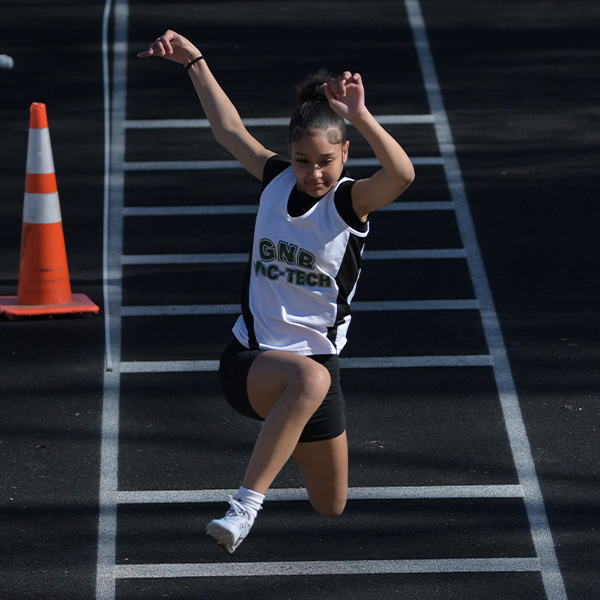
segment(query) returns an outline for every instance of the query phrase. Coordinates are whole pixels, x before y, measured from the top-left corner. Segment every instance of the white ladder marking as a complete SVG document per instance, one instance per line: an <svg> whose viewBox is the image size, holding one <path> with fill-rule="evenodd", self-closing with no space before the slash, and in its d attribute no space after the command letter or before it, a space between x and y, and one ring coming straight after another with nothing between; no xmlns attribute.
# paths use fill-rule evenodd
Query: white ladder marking
<svg viewBox="0 0 600 600"><path fill-rule="evenodd" d="M123 216L128 217L173 216L196 216L256 214L258 209L258 205L207 205L203 206L193 205L188 206L168 206L146 207L125 207L122 212ZM433 201L431 202L395 202L380 209L378 212L395 211L450 211L454 210L454 206L453 202Z"/></svg>
<svg viewBox="0 0 600 600"><path fill-rule="evenodd" d="M493 366L492 356L486 355L440 355L424 356L395 356L340 358L340 368L345 369L435 368L450 367L488 367ZM121 363L121 373L164 373L187 372L213 372L218 370L219 360L183 360L181 361L125 361Z"/></svg>
<svg viewBox="0 0 600 600"><path fill-rule="evenodd" d="M454 310L479 310L479 304L478 300L426 300L422 301L392 301L364 302L356 301L352 303L353 312L411 311L425 310L429 311ZM219 305L191 305L123 306L121 310L121 316L129 317L204 315L227 314L237 314L241 312L240 304L221 304Z"/></svg>
<svg viewBox="0 0 600 600"><path fill-rule="evenodd" d="M450 499L503 498L522 498L522 489L520 485L472 485L456 486L447 485L443 486L399 486L377 487L358 487L348 488L348 500L371 500ZM228 496L236 493L237 489L204 489L202 490L161 490L139 491L119 491L117 498L118 504L217 503L225 503ZM272 488L267 491L266 501L305 501L309 499L305 488Z"/></svg>
<svg viewBox="0 0 600 600"><path fill-rule="evenodd" d="M231 563L179 564L115 565L115 578L139 578L236 577L314 575L335 575L344 574L351 575L370 574L451 573L498 572L535 572L540 570L539 560L535 558L467 558L463 559L381 560L313 561L289 562Z"/></svg>
<svg viewBox="0 0 600 600"><path fill-rule="evenodd" d="M227 253L215 254L206 253L198 254L122 255L122 265L174 264L202 264L225 263L246 263L249 257L247 253ZM363 260L401 260L424 259L449 259L466 258L466 251L462 249L417 249L413 250L398 250L364 251Z"/></svg>
<svg viewBox="0 0 600 600"><path fill-rule="evenodd" d="M173 368L180 370L216 370L217 361L120 362L121 340L121 267L130 264L169 264L172 259L178 262L240 262L248 260L245 254L122 256L122 216L136 216L136 209L123 209L124 170L240 168L234 161L124 162L124 128L208 127L205 120L125 121L128 0L115 0L114 66L110 185L110 214L104 224L111 232L105 267L105 287L110 292L109 337L107 334L107 360L112 353L116 368L106 372L102 424L100 507L96 596L98 600L115 600L115 578L158 577L188 577L257 575L466 572L507 571L540 571L549 600L562 600L566 597L555 554L529 445L524 428L500 330L472 225L460 172L418 1L405 0L428 96L432 111L431 115L394 115L379 118L382 124L434 123L442 157L418 157L413 162L417 165L443 165L454 202L430 208L398 206L388 210L456 210L467 253L463 249L378 251L364 254L372 260L467 258L481 310L491 356L378 357L342 359L343 368L400 368L410 366L493 366L495 372L520 484L516 486L434 486L426 489L402 488L355 488L350 495L376 494L376 498L412 494L491 494L465 497L524 497L538 558L503 558L378 561L286 562L186 565L116 565L116 507L119 502L144 498L146 494L176 494L181 492L119 492L117 488L120 373L165 372ZM288 119L247 119L247 126L285 126ZM297 498L302 490L272 490L271 498ZM354 165L376 166L375 158L357 158ZM107 0L103 28L106 24L111 2ZM214 490L201 490L202 494L212 494Z"/></svg>
<svg viewBox="0 0 600 600"><path fill-rule="evenodd" d="M134 161L126 162L122 165L125 171L162 171L195 170L207 171L220 170L243 170L243 166L236 160L200 160L196 161ZM350 158L347 162L348 168L357 167L372 167L379 168L380 164L377 159L368 157L360 158ZM415 166L435 166L444 164L444 158L437 156L413 157L410 159Z"/></svg>
<svg viewBox="0 0 600 600"><path fill-rule="evenodd" d="M124 127L130 129L162 129L191 128L210 129L210 122L206 119L158 119L154 120L128 120L124 121ZM433 124L433 115L429 114L422 115L376 115L375 117L378 122L383 125ZM284 117L277 117L275 118L244 118L243 120L245 127L288 127L291 119Z"/></svg>

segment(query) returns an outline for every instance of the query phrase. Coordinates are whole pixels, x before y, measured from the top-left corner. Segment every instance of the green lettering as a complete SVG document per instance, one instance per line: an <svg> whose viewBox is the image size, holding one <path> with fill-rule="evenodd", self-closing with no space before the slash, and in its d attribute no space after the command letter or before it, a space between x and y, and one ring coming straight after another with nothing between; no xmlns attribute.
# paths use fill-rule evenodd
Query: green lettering
<svg viewBox="0 0 600 600"><path fill-rule="evenodd" d="M261 258L266 261L273 261L276 257L276 251L275 244L271 240L267 238L262 238L259 243L259 253Z"/></svg>
<svg viewBox="0 0 600 600"><path fill-rule="evenodd" d="M257 277L260 273L264 276L268 275L267 274L266 269L264 265L261 261L255 261L254 266L255 274Z"/></svg>
<svg viewBox="0 0 600 600"><path fill-rule="evenodd" d="M318 277L316 273L308 273L306 276L306 280L308 285L312 287L316 287L318 282Z"/></svg>
<svg viewBox="0 0 600 600"><path fill-rule="evenodd" d="M307 269L313 269L315 261L315 256L311 253L303 249L301 249L298 254L297 261L297 265L302 268Z"/></svg>
<svg viewBox="0 0 600 600"><path fill-rule="evenodd" d="M278 280L280 273L279 269L277 265L270 265L266 270L267 276L269 279L274 280Z"/></svg>
<svg viewBox="0 0 600 600"><path fill-rule="evenodd" d="M286 263L290 265L295 264L296 255L298 251L298 245L290 244L280 239L278 246L278 256L279 260Z"/></svg>
<svg viewBox="0 0 600 600"><path fill-rule="evenodd" d="M319 287L331 287L331 281L330 277L324 274L319 274Z"/></svg>

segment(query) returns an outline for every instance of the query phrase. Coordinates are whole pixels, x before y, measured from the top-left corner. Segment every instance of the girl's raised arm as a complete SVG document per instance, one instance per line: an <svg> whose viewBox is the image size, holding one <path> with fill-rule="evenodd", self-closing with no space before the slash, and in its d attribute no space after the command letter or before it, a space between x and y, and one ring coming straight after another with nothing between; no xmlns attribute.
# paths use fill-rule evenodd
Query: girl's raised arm
<svg viewBox="0 0 600 600"><path fill-rule="evenodd" d="M217 142L232 154L244 167L248 172L260 180L263 176L264 165L273 152L267 149L247 131L235 107L218 83L206 63L197 47L184 37L169 29L151 44L147 50L138 53L138 57L143 58L154 56L161 57L186 66Z"/></svg>
<svg viewBox="0 0 600 600"><path fill-rule="evenodd" d="M414 179L414 169L411 161L403 149L393 137L387 133L366 108L364 97L364 89L360 74L346 72L330 85L325 84L324 90L331 107L336 113L349 121L361 134L369 144L382 166L372 177L356 181L352 190L352 202L354 210L361 220L366 221L369 213L392 202L407 189Z"/></svg>

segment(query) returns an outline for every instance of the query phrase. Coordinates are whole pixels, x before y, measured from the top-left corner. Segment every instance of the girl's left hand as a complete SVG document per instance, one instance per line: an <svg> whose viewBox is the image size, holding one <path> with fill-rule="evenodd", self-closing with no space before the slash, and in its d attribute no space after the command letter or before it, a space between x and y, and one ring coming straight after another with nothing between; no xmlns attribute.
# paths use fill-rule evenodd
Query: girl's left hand
<svg viewBox="0 0 600 600"><path fill-rule="evenodd" d="M199 49L183 36L171 30L167 30L164 34L159 37L149 45L148 49L137 54L138 57L145 58L154 56L162 58L185 65L192 59L202 54Z"/></svg>
<svg viewBox="0 0 600 600"><path fill-rule="evenodd" d="M366 111L364 88L360 74L347 71L335 81L330 84L324 83L324 91L330 106L338 115L351 121L353 117L360 117L361 114Z"/></svg>

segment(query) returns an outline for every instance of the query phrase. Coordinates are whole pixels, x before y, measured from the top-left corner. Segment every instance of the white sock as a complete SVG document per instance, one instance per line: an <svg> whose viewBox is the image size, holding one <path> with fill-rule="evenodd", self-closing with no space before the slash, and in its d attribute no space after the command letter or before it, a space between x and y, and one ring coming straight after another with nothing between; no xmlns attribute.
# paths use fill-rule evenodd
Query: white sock
<svg viewBox="0 0 600 600"><path fill-rule="evenodd" d="M261 508L265 497L264 495L242 486L241 485L234 498L242 504L244 508L254 521L258 512Z"/></svg>

